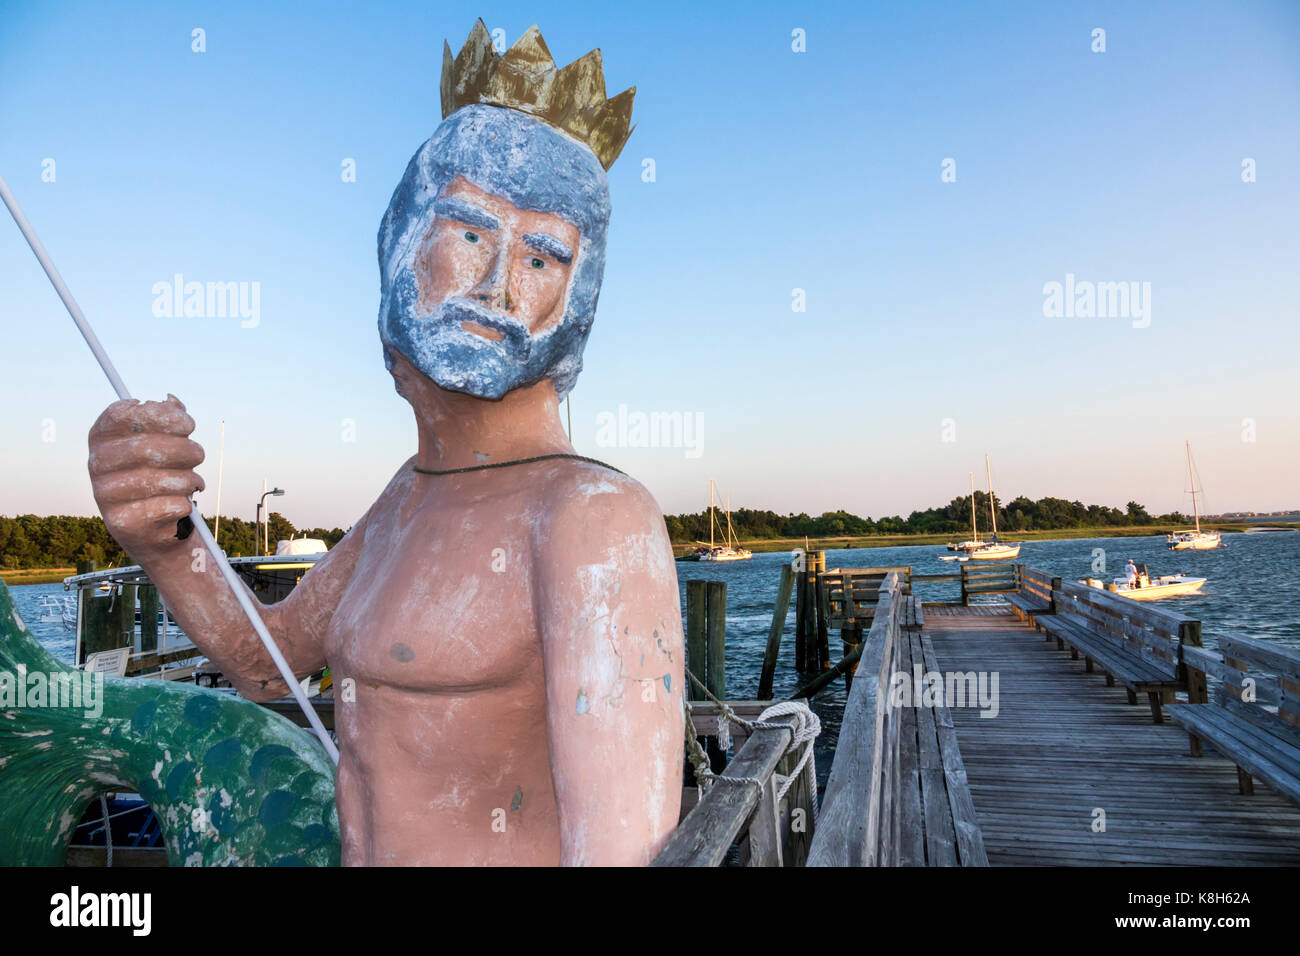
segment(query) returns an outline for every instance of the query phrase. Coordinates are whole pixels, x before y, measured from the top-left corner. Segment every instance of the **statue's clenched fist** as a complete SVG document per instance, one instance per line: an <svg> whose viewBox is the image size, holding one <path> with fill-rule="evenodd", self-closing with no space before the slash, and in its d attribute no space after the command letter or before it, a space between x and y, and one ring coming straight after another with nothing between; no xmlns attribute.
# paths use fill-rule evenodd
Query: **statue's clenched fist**
<svg viewBox="0 0 1300 956"><path fill-rule="evenodd" d="M183 546L177 537L177 522L191 514L190 496L206 487L203 481L193 469L205 459L202 447L188 438L196 425L179 400L170 394L165 402L118 401L106 408L89 432L89 469L94 497L110 533L137 562L145 555Z"/></svg>

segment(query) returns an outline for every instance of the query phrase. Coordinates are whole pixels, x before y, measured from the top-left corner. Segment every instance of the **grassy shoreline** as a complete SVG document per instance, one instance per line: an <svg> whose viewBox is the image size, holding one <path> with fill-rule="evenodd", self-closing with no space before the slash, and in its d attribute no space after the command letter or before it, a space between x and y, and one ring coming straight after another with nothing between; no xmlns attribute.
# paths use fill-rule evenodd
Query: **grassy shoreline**
<svg viewBox="0 0 1300 956"><path fill-rule="evenodd" d="M898 534L894 535L853 536L812 538L798 538L741 540L740 545L756 553L787 551L806 547L812 550L830 550L903 546L922 546L945 545L951 541L962 539L961 535ZM1163 536L1170 532L1189 529L1151 526L1057 529L1051 530L999 533L999 539L1004 542L1025 542L1087 538ZM1229 532L1240 532L1245 530L1246 525L1221 523L1202 523L1202 529ZM675 556L683 556L705 542L672 544Z"/></svg>
<svg viewBox="0 0 1300 956"><path fill-rule="evenodd" d="M7 586L57 583L72 575L76 574L76 568L63 568L25 569L0 571L0 577Z"/></svg>

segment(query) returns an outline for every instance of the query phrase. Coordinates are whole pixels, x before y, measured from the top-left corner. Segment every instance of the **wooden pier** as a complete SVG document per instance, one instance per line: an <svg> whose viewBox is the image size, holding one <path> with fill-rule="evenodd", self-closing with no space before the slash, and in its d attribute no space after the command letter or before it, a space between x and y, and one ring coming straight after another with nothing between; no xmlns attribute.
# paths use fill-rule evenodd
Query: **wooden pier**
<svg viewBox="0 0 1300 956"><path fill-rule="evenodd" d="M829 627L840 629L845 655L838 664L801 653L802 670L820 671L795 694L810 699L840 676L851 682L834 761L813 833L799 833L801 850L793 852L790 822L811 799L806 788L792 793L793 802L774 798L773 777L790 733L783 728L748 737L716 784L697 800L658 862L662 865L718 865L737 840L749 865L911 866L1064 865L1300 865L1300 651L1239 635L1222 635L1217 651L1202 647L1200 622L1017 565L963 568L960 575L913 575L908 567L831 569L804 583L822 617L796 627L806 649ZM923 602L912 585L961 582L960 601ZM782 628L774 620L761 683L769 688ZM791 576L785 570L775 604L783 621ZM751 716L770 703L762 699L742 705Z"/></svg>
<svg viewBox="0 0 1300 956"><path fill-rule="evenodd" d="M953 708L954 724L989 862L993 865L1189 865L1300 864L1300 805L1261 786L1252 797L1240 794L1235 764L1211 752L1193 758L1186 733L1170 723L1155 724L1144 704L1130 705L1123 687L1108 687L1103 673L1086 673L1084 664L1007 611L978 608L936 608L926 618L940 671L998 671L999 709L996 718L982 718L978 708Z"/></svg>

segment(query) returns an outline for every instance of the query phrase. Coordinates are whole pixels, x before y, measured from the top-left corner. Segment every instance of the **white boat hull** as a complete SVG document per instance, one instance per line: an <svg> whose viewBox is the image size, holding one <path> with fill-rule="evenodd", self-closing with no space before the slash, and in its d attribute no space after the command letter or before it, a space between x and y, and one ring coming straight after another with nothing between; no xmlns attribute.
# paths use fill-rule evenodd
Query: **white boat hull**
<svg viewBox="0 0 1300 956"><path fill-rule="evenodd" d="M720 553L701 554L699 561L715 561L713 562L746 560L752 558L752 553L747 550L742 549L737 551L731 551Z"/></svg>
<svg viewBox="0 0 1300 956"><path fill-rule="evenodd" d="M1011 545L995 544L993 545L986 545L969 553L969 558L973 560L1011 560L1019 556L1020 544Z"/></svg>
<svg viewBox="0 0 1300 956"><path fill-rule="evenodd" d="M1221 547L1221 538L1218 532L1198 532L1173 534L1167 537L1171 550L1207 550Z"/></svg>

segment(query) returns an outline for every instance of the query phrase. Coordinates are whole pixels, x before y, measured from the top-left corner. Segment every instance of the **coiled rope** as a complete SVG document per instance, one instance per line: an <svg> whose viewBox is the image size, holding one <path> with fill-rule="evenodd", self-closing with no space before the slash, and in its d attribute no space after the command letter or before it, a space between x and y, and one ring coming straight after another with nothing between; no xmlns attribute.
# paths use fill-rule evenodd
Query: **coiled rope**
<svg viewBox="0 0 1300 956"><path fill-rule="evenodd" d="M792 736L786 752L791 753L802 747L802 753L796 767L789 775L773 774L777 784L776 798L778 803L806 768L813 784L810 788L813 819L816 820L819 811L815 781L814 741L822 730L819 718L805 703L794 701L781 702L766 708L753 722L742 718L724 701L716 697L687 667L685 674L719 708L718 745L725 750L730 744L730 723L745 728L750 734L763 729L792 729L786 722L774 722L775 718L792 716L796 718ZM702 793L723 777L711 770L708 757L700 743L688 702L684 699L687 750L689 759ZM762 788L765 782L759 778L728 776L726 781L750 784Z"/></svg>

